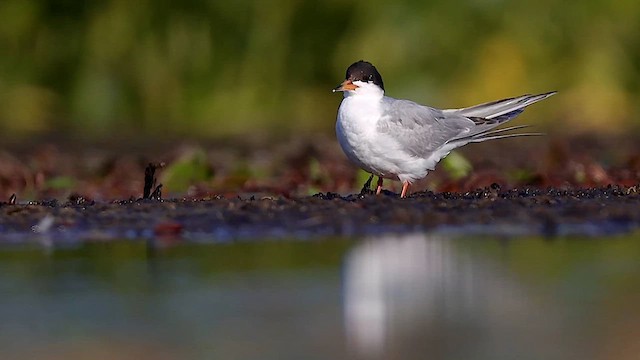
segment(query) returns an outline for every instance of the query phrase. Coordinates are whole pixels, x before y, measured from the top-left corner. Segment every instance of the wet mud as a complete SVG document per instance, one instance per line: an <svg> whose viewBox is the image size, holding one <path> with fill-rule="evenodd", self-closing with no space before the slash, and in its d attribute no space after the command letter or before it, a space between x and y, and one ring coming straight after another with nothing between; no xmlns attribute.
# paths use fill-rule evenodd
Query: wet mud
<svg viewBox="0 0 640 360"><path fill-rule="evenodd" d="M579 137L540 139L524 142L506 141L464 148L462 154L473 167L460 176L442 166L414 186L408 199L399 199L397 182L385 181L385 191L377 197L368 189L359 190L365 180L345 158L331 137L316 136L312 138L277 141L195 144L128 142L103 146L73 142L51 142L0 151L0 199L7 199L0 203L0 244L20 243L33 239L62 243L83 240L136 239L217 242L271 238L307 239L334 236L352 237L382 233L424 231L456 234L541 235L553 237L573 234L600 235L634 231L640 226L640 145L633 136L619 138Z"/></svg>
<svg viewBox="0 0 640 360"><path fill-rule="evenodd" d="M397 194L386 191L378 196L370 194L342 196L332 193L320 193L313 196L299 198L243 196L231 198L219 197L195 200L159 200L145 199L100 203L77 197L63 204L56 201L15 204L4 203L0 208L0 230L4 244L39 237L60 241L124 239L153 239L219 242L268 238L307 239L331 236L345 236L350 237L394 232L398 233L418 231L455 234L485 234L513 236L534 234L548 236L571 235L603 235L633 231L640 226L640 196L637 188L612 186L598 188L567 190L514 189L502 191L499 186L495 185L475 191L454 193L419 192L401 200Z"/></svg>

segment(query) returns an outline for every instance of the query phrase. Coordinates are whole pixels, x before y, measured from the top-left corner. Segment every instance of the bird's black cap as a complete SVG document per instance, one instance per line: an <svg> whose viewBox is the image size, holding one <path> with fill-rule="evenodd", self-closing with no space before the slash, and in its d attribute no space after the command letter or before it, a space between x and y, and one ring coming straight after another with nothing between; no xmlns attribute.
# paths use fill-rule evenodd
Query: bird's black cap
<svg viewBox="0 0 640 360"><path fill-rule="evenodd" d="M361 60L354 63L347 69L346 74L346 80L357 81L372 82L377 85L384 90L383 80L380 74L375 67L371 63Z"/></svg>

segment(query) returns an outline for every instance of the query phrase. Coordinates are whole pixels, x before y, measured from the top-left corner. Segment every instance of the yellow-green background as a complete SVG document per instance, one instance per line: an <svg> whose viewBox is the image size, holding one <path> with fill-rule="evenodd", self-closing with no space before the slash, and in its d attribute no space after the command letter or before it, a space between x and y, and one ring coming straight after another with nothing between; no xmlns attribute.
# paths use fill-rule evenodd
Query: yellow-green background
<svg viewBox="0 0 640 360"><path fill-rule="evenodd" d="M382 73L388 94L440 107L456 107L531 92L557 90L561 93L527 115L528 122L542 125L542 129L552 132L583 131L624 131L639 124L640 96L640 3L636 0L591 0L572 2L555 0L521 1L480 0L390 1L293 1L119 0L97 1L63 0L1 0L0 7L0 130L4 137L49 132L104 136L126 132L203 136L221 136L251 132L290 134L294 130L332 132L340 96L329 91L343 79L345 68L355 60L366 59L374 63Z"/></svg>

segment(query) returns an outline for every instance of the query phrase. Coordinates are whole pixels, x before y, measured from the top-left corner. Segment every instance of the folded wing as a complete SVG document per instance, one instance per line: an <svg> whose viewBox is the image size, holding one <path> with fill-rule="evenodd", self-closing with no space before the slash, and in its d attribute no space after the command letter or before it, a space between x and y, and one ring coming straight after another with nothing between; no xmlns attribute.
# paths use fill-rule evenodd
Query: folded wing
<svg viewBox="0 0 640 360"><path fill-rule="evenodd" d="M427 157L433 152L446 146L448 150L473 142L479 142L510 137L540 135L539 133L517 133L505 134L505 132L521 129L528 125L516 126L492 130L500 125L509 121L518 116L528 106L551 96L556 93L555 91L536 95L526 95L482 104L466 108L441 110L422 105L406 100L400 100L388 97L383 98L385 111L377 126L379 132L387 134L396 140L408 153L418 156Z"/></svg>

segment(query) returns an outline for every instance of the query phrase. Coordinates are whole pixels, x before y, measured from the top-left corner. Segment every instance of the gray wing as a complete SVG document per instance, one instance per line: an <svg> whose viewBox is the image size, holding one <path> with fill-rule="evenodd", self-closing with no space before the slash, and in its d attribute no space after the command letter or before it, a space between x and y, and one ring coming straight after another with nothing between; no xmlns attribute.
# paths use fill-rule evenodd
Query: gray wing
<svg viewBox="0 0 640 360"><path fill-rule="evenodd" d="M492 130L516 117L528 106L556 94L556 91L535 95L525 95L478 105L467 108L441 110L425 106L406 100L400 100L388 97L383 98L385 109L384 115L378 124L378 129L381 133L385 133L397 140L407 152L419 156L425 156L448 143L459 146L472 142L477 142L521 136L529 136L542 135L538 133L520 133L504 134L507 132L528 127L527 125L515 126Z"/></svg>
<svg viewBox="0 0 640 360"><path fill-rule="evenodd" d="M384 97L383 104L385 111L377 125L378 132L384 133L398 141L408 153L418 156L426 156L451 140L470 135L476 126L473 120L461 115L452 113L445 114L441 110L421 105L411 101Z"/></svg>

